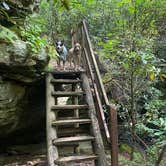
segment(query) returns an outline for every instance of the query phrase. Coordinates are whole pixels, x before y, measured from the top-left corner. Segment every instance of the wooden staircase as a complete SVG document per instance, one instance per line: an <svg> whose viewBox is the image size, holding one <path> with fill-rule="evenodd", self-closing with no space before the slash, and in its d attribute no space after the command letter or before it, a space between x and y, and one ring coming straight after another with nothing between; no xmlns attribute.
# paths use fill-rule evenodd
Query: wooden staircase
<svg viewBox="0 0 166 166"><path fill-rule="evenodd" d="M58 165L63 166L79 166L78 164L82 162L91 161L97 166L108 166L107 162L102 139L99 127L98 120L96 116L96 111L92 93L88 78L85 71L55 71L47 74L46 83L46 87L47 94L46 98L47 108L47 138L48 160L48 166L54 166ZM88 151L80 149L81 144L83 146L82 142L88 143L91 147ZM63 97L67 97L67 101L65 104L61 104L59 99ZM64 154L63 152L68 150L69 148L69 152Z"/></svg>

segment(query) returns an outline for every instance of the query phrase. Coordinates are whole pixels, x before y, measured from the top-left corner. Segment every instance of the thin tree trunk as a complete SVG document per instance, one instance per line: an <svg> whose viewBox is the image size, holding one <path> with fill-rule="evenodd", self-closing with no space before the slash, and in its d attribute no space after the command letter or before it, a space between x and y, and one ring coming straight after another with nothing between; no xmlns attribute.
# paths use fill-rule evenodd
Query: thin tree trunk
<svg viewBox="0 0 166 166"><path fill-rule="evenodd" d="M130 66L132 66L131 69L132 67L131 75L130 86L131 90L130 88L131 92L131 107L130 111L131 125L130 123L131 127L131 131L133 143L135 143L135 124L136 124L135 120L135 116L134 103L135 99L134 98L134 88L133 90L134 86L134 82L133 69L133 64ZM132 146L131 157L130 159L133 160L134 148L134 146Z"/></svg>
<svg viewBox="0 0 166 166"><path fill-rule="evenodd" d="M155 163L155 166L159 166L161 161L162 161L162 160L164 156L165 151L166 153L166 145L164 145L160 153L159 154L158 158Z"/></svg>

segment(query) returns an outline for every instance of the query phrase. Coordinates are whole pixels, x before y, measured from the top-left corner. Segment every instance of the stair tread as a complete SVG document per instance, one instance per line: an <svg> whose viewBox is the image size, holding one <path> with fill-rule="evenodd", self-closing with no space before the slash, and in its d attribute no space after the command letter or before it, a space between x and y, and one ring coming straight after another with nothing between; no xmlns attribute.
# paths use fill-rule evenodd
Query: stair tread
<svg viewBox="0 0 166 166"><path fill-rule="evenodd" d="M55 105L50 108L53 110L66 110L79 109L87 109L88 107L88 105Z"/></svg>
<svg viewBox="0 0 166 166"><path fill-rule="evenodd" d="M83 82L79 79L53 79L52 78L51 83L60 83L67 84L78 83Z"/></svg>
<svg viewBox="0 0 166 166"><path fill-rule="evenodd" d="M87 141L94 140L94 137L92 136L72 136L74 137L69 137L57 138L53 140L53 144L56 145L62 145L66 143L78 142Z"/></svg>
<svg viewBox="0 0 166 166"><path fill-rule="evenodd" d="M91 122L91 119L68 119L66 120L62 120L54 121L53 120L52 125L59 125L72 124L77 123L82 124L86 124Z"/></svg>
<svg viewBox="0 0 166 166"><path fill-rule="evenodd" d="M79 128L68 128L62 129L60 130L59 128L57 132L58 136L67 136L65 137L70 136L71 136L75 134L84 134L82 133L86 134L84 133L89 134L90 132L88 129L84 128L80 128L80 125Z"/></svg>
<svg viewBox="0 0 166 166"><path fill-rule="evenodd" d="M84 70L76 70L78 71L74 70L55 70L50 72L53 74L58 74L63 75L61 74L67 75L78 74L83 73L86 71Z"/></svg>
<svg viewBox="0 0 166 166"><path fill-rule="evenodd" d="M82 155L78 156L75 156L61 157L56 160L55 161L56 165L57 164L64 162L68 162L77 161L75 162L86 160L93 160L97 158L97 156L95 155Z"/></svg>
<svg viewBox="0 0 166 166"><path fill-rule="evenodd" d="M55 91L57 92L52 92L52 95L55 96L79 96L84 94L84 92L82 91L76 91L78 92L71 91L67 92L63 91Z"/></svg>

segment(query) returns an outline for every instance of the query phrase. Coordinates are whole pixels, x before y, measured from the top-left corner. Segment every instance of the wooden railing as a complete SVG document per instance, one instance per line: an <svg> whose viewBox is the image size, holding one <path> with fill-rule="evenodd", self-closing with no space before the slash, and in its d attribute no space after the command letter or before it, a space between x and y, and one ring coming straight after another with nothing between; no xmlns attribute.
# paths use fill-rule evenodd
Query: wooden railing
<svg viewBox="0 0 166 166"><path fill-rule="evenodd" d="M99 119L101 129L104 129L104 132L108 142L111 143L112 166L117 166L118 164L118 147L117 120L117 113L115 109L112 105L110 105L108 98L103 85L100 73L98 66L92 47L90 39L86 21L84 20L80 25L77 30L72 30L72 44L74 44L74 42L78 42L81 44L82 48L82 67L86 69L88 77L91 83L91 85L94 91L94 95L95 105L97 111L97 115ZM110 118L110 128L109 130L106 122L104 113L104 109L105 109L109 112Z"/></svg>

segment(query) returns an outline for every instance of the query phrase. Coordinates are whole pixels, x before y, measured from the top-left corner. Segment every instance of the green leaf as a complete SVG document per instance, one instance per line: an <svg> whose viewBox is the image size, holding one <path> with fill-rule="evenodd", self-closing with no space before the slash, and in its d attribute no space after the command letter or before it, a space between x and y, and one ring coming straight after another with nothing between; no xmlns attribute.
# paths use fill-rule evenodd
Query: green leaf
<svg viewBox="0 0 166 166"><path fill-rule="evenodd" d="M131 5L128 7L128 10L130 14L134 14L135 12L135 7Z"/></svg>

